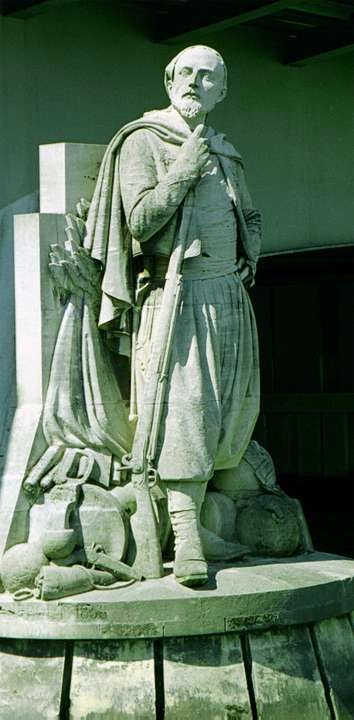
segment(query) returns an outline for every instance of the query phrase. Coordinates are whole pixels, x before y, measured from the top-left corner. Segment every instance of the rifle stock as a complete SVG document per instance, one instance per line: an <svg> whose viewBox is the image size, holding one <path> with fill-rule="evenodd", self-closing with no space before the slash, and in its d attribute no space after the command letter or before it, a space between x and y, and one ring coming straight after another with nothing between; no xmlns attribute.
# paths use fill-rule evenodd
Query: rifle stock
<svg viewBox="0 0 354 720"><path fill-rule="evenodd" d="M149 488L158 480L155 465L158 435L161 423L164 401L166 393L171 352L182 287L182 277L181 270L186 244L187 235L193 207L192 190L185 199L180 229L169 262L162 298L158 321L153 335L151 352L145 378L142 410L139 414L129 465L132 472L132 483L135 489L137 508L132 524L132 528L137 550L137 554L134 566L145 578L154 578L163 576L162 558L156 519Z"/></svg>
<svg viewBox="0 0 354 720"><path fill-rule="evenodd" d="M137 508L135 513L131 518L131 525L136 547L136 555L133 567L135 572L147 579L158 578L163 576L163 567L161 550L156 517L152 501L149 486L145 481L144 474L141 479L137 476L133 476L133 481Z"/></svg>

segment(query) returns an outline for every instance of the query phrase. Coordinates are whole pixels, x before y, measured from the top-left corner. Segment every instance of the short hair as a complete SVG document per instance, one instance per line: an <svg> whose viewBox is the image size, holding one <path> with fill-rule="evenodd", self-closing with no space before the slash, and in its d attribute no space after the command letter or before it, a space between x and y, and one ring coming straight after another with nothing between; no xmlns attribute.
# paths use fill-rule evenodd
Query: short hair
<svg viewBox="0 0 354 720"><path fill-rule="evenodd" d="M193 45L185 48L176 55L168 64L165 69L164 79L164 83L167 94L168 94L168 82L173 81L175 69L178 60L182 57L185 52L193 48L197 48L209 51L213 53L217 58L222 66L224 74L224 81L223 90L226 95L227 89L227 69L224 61L220 53L214 49L208 46L200 45Z"/></svg>

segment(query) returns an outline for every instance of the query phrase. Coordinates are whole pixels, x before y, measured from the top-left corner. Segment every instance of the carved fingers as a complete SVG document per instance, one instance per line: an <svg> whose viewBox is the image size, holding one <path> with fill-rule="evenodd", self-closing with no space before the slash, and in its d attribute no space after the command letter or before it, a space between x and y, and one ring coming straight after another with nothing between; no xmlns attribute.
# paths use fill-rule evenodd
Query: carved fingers
<svg viewBox="0 0 354 720"><path fill-rule="evenodd" d="M208 163L210 159L208 140L204 137L203 138L204 125L199 124L190 136L184 143L181 149L181 153L184 158L187 165L193 174L199 175Z"/></svg>
<svg viewBox="0 0 354 720"><path fill-rule="evenodd" d="M254 284L253 277L252 269L245 259L246 258L240 258L236 265L236 269L241 280L246 288L250 287Z"/></svg>

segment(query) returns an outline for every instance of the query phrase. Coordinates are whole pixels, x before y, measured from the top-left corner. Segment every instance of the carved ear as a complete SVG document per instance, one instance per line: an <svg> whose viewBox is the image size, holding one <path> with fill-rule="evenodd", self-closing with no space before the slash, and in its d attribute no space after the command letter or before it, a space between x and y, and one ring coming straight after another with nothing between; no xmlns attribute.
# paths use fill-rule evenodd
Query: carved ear
<svg viewBox="0 0 354 720"><path fill-rule="evenodd" d="M218 100L216 102L218 103L222 101L226 96L227 92L227 88L225 87L224 86L220 93Z"/></svg>
<svg viewBox="0 0 354 720"><path fill-rule="evenodd" d="M170 96L171 90L173 85L173 81L171 80L167 80L166 85L166 89L169 96Z"/></svg>

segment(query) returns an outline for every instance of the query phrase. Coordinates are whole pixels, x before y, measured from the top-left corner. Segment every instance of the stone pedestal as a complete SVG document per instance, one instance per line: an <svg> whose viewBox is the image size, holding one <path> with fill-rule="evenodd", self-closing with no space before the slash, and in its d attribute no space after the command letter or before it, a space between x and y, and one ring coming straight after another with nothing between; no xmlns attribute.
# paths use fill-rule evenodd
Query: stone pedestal
<svg viewBox="0 0 354 720"><path fill-rule="evenodd" d="M83 197L89 201L92 197L99 169L106 146L97 144L61 143L40 146L40 213L56 213L60 214L69 212L74 213L79 199Z"/></svg>
<svg viewBox="0 0 354 720"><path fill-rule="evenodd" d="M314 552L299 558L212 566L208 584L195 591L177 584L167 566L165 578L126 585L47 602L30 597L20 602L5 594L0 595L0 720L46 719L77 720L183 720L327 720L348 720L354 717L354 684L351 677L354 664L354 561ZM65 213L74 211L81 196L90 201L104 147L60 144L41 148L41 213L17 216L15 223L17 372L18 403L0 488L0 551L26 539L28 500L21 490L23 478L42 453L44 446L40 423L56 335L63 310L53 293L47 268L50 244L64 242Z"/></svg>
<svg viewBox="0 0 354 720"><path fill-rule="evenodd" d="M32 599L17 603L6 595L0 596L0 717L4 720L46 718L144 720L186 720L235 720L256 718L264 720L348 720L354 717L354 689L352 678L354 659L354 561L313 552L292 560L255 560L228 566L212 565L209 583L197 591L176 584L169 568L161 580L147 581L111 590L101 590L48 603ZM20 685L22 691L13 697L14 688Z"/></svg>
<svg viewBox="0 0 354 720"><path fill-rule="evenodd" d="M16 337L16 409L4 462L1 468L0 501L0 558L6 548L25 539L28 502L21 491L22 482L27 472L35 463L45 449L40 423L55 342L62 315L62 308L54 295L48 269L49 251L52 244L63 244L65 240L66 212L76 212L75 207L80 198L91 200L105 146L67 143L40 146L40 213L15 215L14 222L15 303Z"/></svg>

